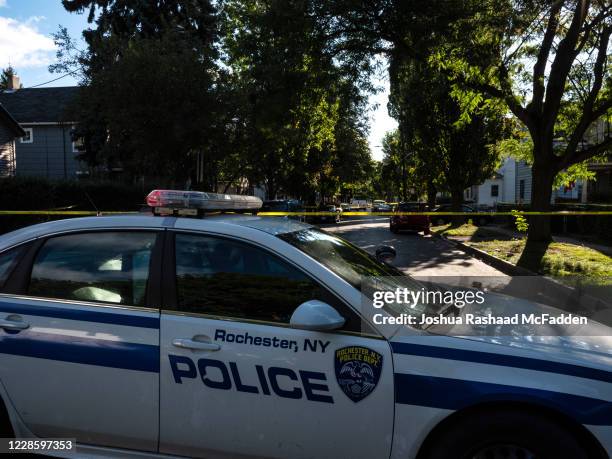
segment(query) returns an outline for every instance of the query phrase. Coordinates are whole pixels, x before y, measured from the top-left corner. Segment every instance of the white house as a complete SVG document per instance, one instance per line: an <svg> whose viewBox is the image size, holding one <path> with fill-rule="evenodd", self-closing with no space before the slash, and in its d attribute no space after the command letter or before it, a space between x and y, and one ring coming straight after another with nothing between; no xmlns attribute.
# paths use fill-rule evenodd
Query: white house
<svg viewBox="0 0 612 459"><path fill-rule="evenodd" d="M471 202L476 206L489 207L495 207L497 203L529 203L531 199L532 177L531 167L523 161L518 161L512 158L506 158L492 178L488 179L482 184L470 187L464 191L464 200ZM586 188L583 181L577 181L570 187L561 187L553 191L552 198L553 202L558 199L568 199L586 203Z"/></svg>

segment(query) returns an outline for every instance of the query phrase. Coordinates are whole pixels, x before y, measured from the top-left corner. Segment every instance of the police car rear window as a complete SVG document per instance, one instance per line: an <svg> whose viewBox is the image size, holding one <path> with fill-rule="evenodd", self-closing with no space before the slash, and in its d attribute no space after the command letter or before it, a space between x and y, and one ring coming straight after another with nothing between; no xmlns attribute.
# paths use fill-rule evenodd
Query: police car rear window
<svg viewBox="0 0 612 459"><path fill-rule="evenodd" d="M50 298L123 304L138 306L144 306L146 285L148 279L150 256L157 235L152 232L95 232L54 237L46 241L38 253L34 262L28 292L32 295Z"/></svg>

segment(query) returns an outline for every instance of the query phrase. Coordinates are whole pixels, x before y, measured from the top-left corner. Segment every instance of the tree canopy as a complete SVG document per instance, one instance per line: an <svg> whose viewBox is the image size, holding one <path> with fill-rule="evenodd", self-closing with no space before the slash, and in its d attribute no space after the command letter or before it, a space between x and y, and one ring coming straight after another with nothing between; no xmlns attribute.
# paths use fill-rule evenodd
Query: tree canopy
<svg viewBox="0 0 612 459"><path fill-rule="evenodd" d="M598 0L568 0L546 1L520 0L487 0L479 6L481 13L455 24L455 40L440 49L434 58L455 84L460 99L466 101L486 97L493 97L503 101L528 132L532 149L532 209L539 211L549 211L552 189L559 174L577 171L580 163L611 151L612 138L609 134L593 135L598 124L612 115L612 67L609 61L612 50L610 39L612 32L612 3ZM531 257L532 253L542 253L551 238L550 220L547 216L533 217L529 230L527 246L519 263L524 266L534 268L539 262L538 257ZM488 62L473 59L474 54L483 53L491 49L496 50L499 58Z"/></svg>
<svg viewBox="0 0 612 459"><path fill-rule="evenodd" d="M362 67L333 58L314 11L317 3L309 1L222 0L214 4L205 0L140 2L135 0L63 0L67 10L78 12L88 11L91 28L84 32L87 49L80 52L63 28L54 37L60 46L60 64L52 67L56 71L76 71L82 76L83 90L77 109L82 120L81 133L88 139L83 157L98 172L120 164L130 177L166 175L179 184L191 177L201 188L217 188L222 183L226 187L245 178L251 183L264 185L270 198L283 195L312 200L352 193L357 184L367 182L372 171L365 118L367 104Z"/></svg>

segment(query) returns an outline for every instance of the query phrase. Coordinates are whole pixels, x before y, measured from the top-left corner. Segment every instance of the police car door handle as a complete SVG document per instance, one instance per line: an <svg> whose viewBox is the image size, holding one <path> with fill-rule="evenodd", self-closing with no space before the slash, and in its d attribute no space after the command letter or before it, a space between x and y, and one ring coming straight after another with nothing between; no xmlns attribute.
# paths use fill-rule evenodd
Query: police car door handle
<svg viewBox="0 0 612 459"><path fill-rule="evenodd" d="M217 351L221 348L219 344L208 342L198 341L191 339L185 339L177 338L172 341L173 345L180 348L198 350Z"/></svg>
<svg viewBox="0 0 612 459"><path fill-rule="evenodd" d="M23 322L22 321L4 320L0 319L0 328L7 330L23 330L29 328L29 323Z"/></svg>

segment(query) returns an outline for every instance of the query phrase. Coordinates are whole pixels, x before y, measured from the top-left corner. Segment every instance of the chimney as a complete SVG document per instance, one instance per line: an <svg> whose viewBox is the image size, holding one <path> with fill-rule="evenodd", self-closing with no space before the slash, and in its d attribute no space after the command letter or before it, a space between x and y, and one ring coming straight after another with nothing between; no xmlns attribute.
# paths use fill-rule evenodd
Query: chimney
<svg viewBox="0 0 612 459"><path fill-rule="evenodd" d="M20 79L16 74L14 74L10 76L8 83L8 90L16 90L20 89L21 86Z"/></svg>

